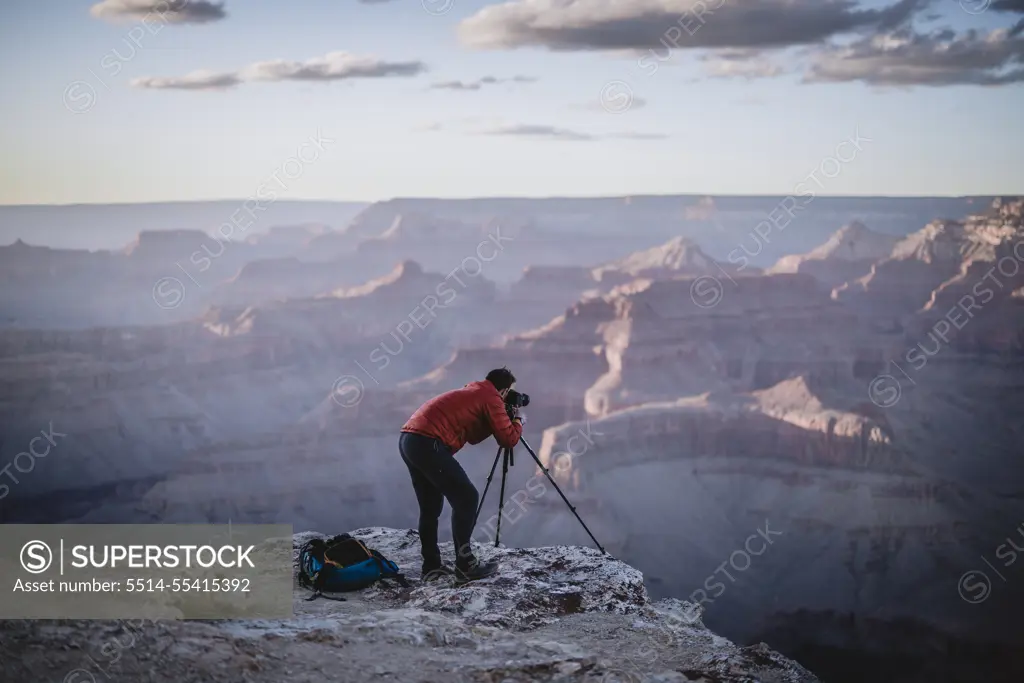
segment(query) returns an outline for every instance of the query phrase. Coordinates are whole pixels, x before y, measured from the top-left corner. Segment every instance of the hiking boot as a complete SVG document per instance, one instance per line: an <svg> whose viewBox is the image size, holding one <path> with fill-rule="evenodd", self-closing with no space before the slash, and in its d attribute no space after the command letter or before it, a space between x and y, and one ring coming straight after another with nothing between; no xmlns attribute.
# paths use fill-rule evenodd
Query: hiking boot
<svg viewBox="0 0 1024 683"><path fill-rule="evenodd" d="M453 570L447 565L442 564L430 566L424 565L421 572L422 581L427 582L434 581L438 579L448 577L453 575Z"/></svg>
<svg viewBox="0 0 1024 683"><path fill-rule="evenodd" d="M494 575L498 572L499 565L497 561L493 560L485 562L477 561L465 569L456 567L455 574L455 581L456 585L461 585L470 582L490 577Z"/></svg>

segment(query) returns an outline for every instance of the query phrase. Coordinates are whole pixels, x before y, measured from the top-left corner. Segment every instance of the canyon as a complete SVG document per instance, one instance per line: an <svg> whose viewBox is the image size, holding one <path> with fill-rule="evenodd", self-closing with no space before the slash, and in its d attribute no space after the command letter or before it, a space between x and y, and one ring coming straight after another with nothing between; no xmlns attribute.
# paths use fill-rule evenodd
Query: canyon
<svg viewBox="0 0 1024 683"><path fill-rule="evenodd" d="M1024 576L1012 561L997 575L984 564L1009 558L995 550L1024 518L1024 269L1024 200L1013 198L933 201L817 199L799 229L761 239L753 229L778 201L724 197L706 201L660 198L612 200L394 200L368 206L342 231L310 222L223 244L202 231L144 231L126 249L93 252L16 244L0 248L0 463L11 463L0 513L3 522L274 522L302 529L415 526L416 508L404 468L397 461L397 430L423 400L507 365L530 398L528 427L509 477L500 541L510 548L594 544L552 485L556 482L607 551L639 569L650 597L698 604L708 627L738 643L765 642L828 680L889 680L1012 681L1024 675L1015 605L1024 604ZM488 441L457 456L482 491L497 448ZM493 543L498 509L494 482L477 533L478 544ZM63 435L45 457L15 460L47 428ZM962 579L976 569L992 579L983 597ZM740 268L729 254L758 242L758 257Z"/></svg>

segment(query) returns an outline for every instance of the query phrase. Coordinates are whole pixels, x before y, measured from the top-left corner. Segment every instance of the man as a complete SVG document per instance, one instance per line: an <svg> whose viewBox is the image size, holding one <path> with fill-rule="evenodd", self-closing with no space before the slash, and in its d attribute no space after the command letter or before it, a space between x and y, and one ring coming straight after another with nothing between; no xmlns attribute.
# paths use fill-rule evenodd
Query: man
<svg viewBox="0 0 1024 683"><path fill-rule="evenodd" d="M400 453L409 470L420 510L419 525L424 578L453 573L442 562L438 545L438 521L446 498L452 509L452 534L456 551L455 578L460 584L496 574L497 562L480 563L473 555L470 540L475 525L479 494L454 456L466 443L476 445L493 435L501 447L513 448L520 439L525 418L516 411L510 420L503 400L515 386L516 378L505 367L490 371L484 381L473 382L462 388L444 393L423 404L402 427L399 442Z"/></svg>

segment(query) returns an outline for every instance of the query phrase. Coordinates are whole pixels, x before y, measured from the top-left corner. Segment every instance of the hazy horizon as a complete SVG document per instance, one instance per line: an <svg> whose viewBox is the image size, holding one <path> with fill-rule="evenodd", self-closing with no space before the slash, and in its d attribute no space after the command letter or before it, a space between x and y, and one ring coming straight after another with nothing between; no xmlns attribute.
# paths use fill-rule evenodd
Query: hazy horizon
<svg viewBox="0 0 1024 683"><path fill-rule="evenodd" d="M327 203L368 205L390 201L413 200L463 201L516 199L533 200L586 199L628 199L694 197L727 198L782 198L793 193L737 193L671 192L644 194L604 194L600 195L580 194L540 195L525 194L483 195L464 196L406 195L387 197L377 200L317 198L296 198L276 201L280 203ZM51 208L89 206L113 207L118 206L148 206L164 204L187 204L233 202L244 202L247 197L224 197L208 199L172 199L145 201L107 202L90 202L7 204L0 203L0 208ZM1018 192L979 194L817 194L817 199L968 199L989 200L1001 197L1015 197L1024 196L1024 190Z"/></svg>

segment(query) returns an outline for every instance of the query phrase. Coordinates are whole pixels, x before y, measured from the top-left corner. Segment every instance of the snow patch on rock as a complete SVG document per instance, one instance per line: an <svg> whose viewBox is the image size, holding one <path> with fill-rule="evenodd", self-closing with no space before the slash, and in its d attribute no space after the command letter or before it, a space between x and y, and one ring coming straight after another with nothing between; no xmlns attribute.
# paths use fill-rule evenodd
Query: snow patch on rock
<svg viewBox="0 0 1024 683"><path fill-rule="evenodd" d="M603 612L621 614L639 613L649 602L640 571L593 548L562 546L523 549L477 544L474 552L483 560L497 559L501 567L495 576L457 588L450 578L427 583L415 582L402 601L408 607L459 615L468 623L512 629L529 628L554 621L566 615L585 612ZM404 531L375 527L349 532L369 547L379 551L409 574L409 580L418 578L421 561L418 534L412 530ZM395 585L384 581L367 590L368 594L384 599L395 598L404 591ZM312 538L327 538L321 534L307 532L295 535L293 542L296 564L300 547ZM453 544L442 544L442 554L454 558Z"/></svg>

